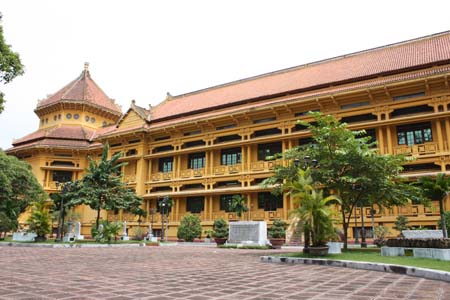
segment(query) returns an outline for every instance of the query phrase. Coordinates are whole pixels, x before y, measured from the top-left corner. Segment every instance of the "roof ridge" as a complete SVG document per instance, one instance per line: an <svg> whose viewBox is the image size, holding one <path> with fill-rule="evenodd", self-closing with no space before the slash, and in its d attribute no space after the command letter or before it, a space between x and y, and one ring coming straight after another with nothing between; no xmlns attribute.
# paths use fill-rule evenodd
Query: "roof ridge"
<svg viewBox="0 0 450 300"><path fill-rule="evenodd" d="M392 48L407 44L412 44L421 41L433 38L450 34L450 30L445 31L411 39L389 44L366 49L353 52L328 58L307 63L295 66L277 70L240 79L217 85L215 85L205 88L189 92L174 96L169 100L175 100L207 91L229 86L244 82L246 82L261 78L267 77L272 75L286 73L293 70L296 70L315 65L321 64L332 61L344 58L350 57L383 49ZM167 97L166 99L159 103L158 105L163 103L167 101Z"/></svg>

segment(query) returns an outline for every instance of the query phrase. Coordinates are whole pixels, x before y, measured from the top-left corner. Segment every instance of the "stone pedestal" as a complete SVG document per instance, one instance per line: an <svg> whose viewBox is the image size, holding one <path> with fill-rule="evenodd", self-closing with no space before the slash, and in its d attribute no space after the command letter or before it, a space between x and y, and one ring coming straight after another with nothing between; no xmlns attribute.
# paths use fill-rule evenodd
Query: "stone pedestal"
<svg viewBox="0 0 450 300"><path fill-rule="evenodd" d="M127 234L127 223L125 220L123 223L123 233L121 239L122 240L127 241L129 240L129 236Z"/></svg>
<svg viewBox="0 0 450 300"><path fill-rule="evenodd" d="M328 254L340 254L342 249L343 243L339 242L328 242L327 244L329 248L328 250Z"/></svg>
<svg viewBox="0 0 450 300"><path fill-rule="evenodd" d="M405 256L405 249L401 247L382 247L381 250L381 255L384 256Z"/></svg>
<svg viewBox="0 0 450 300"><path fill-rule="evenodd" d="M28 232L15 232L14 234L13 232L13 237L12 241L22 241L20 242L27 241L34 241L35 237L37 236L36 233Z"/></svg>
<svg viewBox="0 0 450 300"><path fill-rule="evenodd" d="M263 246L268 243L267 238L267 223L264 221L241 221L239 222L230 222L229 227L229 234L228 243L238 244L255 245Z"/></svg>
<svg viewBox="0 0 450 300"><path fill-rule="evenodd" d="M76 240L84 240L84 236L82 235L81 234L81 224L80 222L76 222L75 225L75 231L74 235Z"/></svg>

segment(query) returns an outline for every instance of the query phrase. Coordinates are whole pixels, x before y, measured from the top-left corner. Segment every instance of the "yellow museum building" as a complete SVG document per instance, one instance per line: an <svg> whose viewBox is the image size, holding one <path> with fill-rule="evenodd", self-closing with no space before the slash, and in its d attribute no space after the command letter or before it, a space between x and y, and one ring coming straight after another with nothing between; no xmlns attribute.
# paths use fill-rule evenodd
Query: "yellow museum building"
<svg viewBox="0 0 450 300"><path fill-rule="evenodd" d="M119 152L123 153L121 160L129 163L123 168L124 181L144 198L143 208L149 213L140 225L147 227L153 220L153 230L161 230L160 214L156 212L158 199L169 195L174 201L169 218L169 236L174 238L181 218L188 212L199 215L205 228L210 227L215 219L237 220L236 214L229 210L229 199L236 193L247 197L250 219L271 221L278 218L289 220L289 211L295 207L288 195L277 197L259 185L266 178L271 177L274 165L286 163L280 160L266 161L265 157L311 141L309 131L297 123L299 119L308 121L307 111L317 111L333 115L353 129L364 129L377 141L379 153L404 153L418 158L404 167L404 175L412 178L450 171L450 31L298 66L208 88L177 96L168 95L158 106L140 107L133 100L129 109L123 114L120 107L101 90L92 79L87 64L79 77L48 98L38 102L35 112L39 118L39 130L13 142L13 147L6 152L29 162L38 180L49 194L59 192L58 183L82 178L89 156L99 157L103 143L109 142L111 148L110 155ZM375 224L392 227L397 215L407 216L412 226L436 227L439 216L439 206L435 202L432 207L413 205L386 210L381 214L375 214ZM138 226L137 218L120 211L102 213L102 219L127 221L130 227ZM350 233L361 226L361 212L367 219L366 226L370 237L371 229L371 208L357 209ZM88 235L96 214L87 207L79 207L84 234ZM446 201L446 209L450 210L450 201Z"/></svg>

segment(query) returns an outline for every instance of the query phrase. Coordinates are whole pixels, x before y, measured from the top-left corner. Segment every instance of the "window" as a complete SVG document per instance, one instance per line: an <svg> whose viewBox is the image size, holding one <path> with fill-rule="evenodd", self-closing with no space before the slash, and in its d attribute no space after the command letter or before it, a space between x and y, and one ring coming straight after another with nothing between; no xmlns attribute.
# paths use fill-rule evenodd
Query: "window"
<svg viewBox="0 0 450 300"><path fill-rule="evenodd" d="M111 148L120 146L123 144L119 143L114 143L116 144L111 144L110 148L111 146Z"/></svg>
<svg viewBox="0 0 450 300"><path fill-rule="evenodd" d="M281 153L282 151L282 147L281 142L276 142L272 143L258 144L258 160L265 160L268 156L272 156L278 153Z"/></svg>
<svg viewBox="0 0 450 300"><path fill-rule="evenodd" d="M345 104L340 106L342 110L343 109L348 109L355 108L359 107L366 106L370 105L370 102L368 101L362 101L364 102L360 102Z"/></svg>
<svg viewBox="0 0 450 300"><path fill-rule="evenodd" d="M201 133L201 130L194 130L196 131L186 132L185 131L184 136L189 136L196 135Z"/></svg>
<svg viewBox="0 0 450 300"><path fill-rule="evenodd" d="M79 119L79 114L74 114L74 119L77 120Z"/></svg>
<svg viewBox="0 0 450 300"><path fill-rule="evenodd" d="M342 123L351 123L364 122L373 121L377 121L377 116L374 115L369 113L369 114L356 115L352 116L343 117L341 120Z"/></svg>
<svg viewBox="0 0 450 300"><path fill-rule="evenodd" d="M67 161L54 161L49 165L54 166L60 166L73 167L75 166L73 162Z"/></svg>
<svg viewBox="0 0 450 300"><path fill-rule="evenodd" d="M371 138L369 142L370 143L376 142L377 141L376 134L376 130L373 128L369 129L366 129L366 134L365 134L360 137L371 137Z"/></svg>
<svg viewBox="0 0 450 300"><path fill-rule="evenodd" d="M225 149L221 150L221 165L233 165L241 163L241 148L231 148L229 149Z"/></svg>
<svg viewBox="0 0 450 300"><path fill-rule="evenodd" d="M106 127L107 126L107 122L105 121L103 121L102 124L103 127Z"/></svg>
<svg viewBox="0 0 450 300"><path fill-rule="evenodd" d="M263 209L266 211L276 211L277 208L283 208L283 199L282 195L276 196L274 195L269 192L260 192L262 193L258 193L258 209Z"/></svg>
<svg viewBox="0 0 450 300"><path fill-rule="evenodd" d="M72 118L72 114L68 113L67 112L66 117L67 119L71 119Z"/></svg>
<svg viewBox="0 0 450 300"><path fill-rule="evenodd" d="M53 181L62 183L63 182L68 182L72 180L72 172L70 171L53 171L52 178Z"/></svg>
<svg viewBox="0 0 450 300"><path fill-rule="evenodd" d="M413 98L425 96L425 93L423 92L419 92L417 93L406 94L404 95L394 96L393 99L395 101L408 99Z"/></svg>
<svg viewBox="0 0 450 300"><path fill-rule="evenodd" d="M157 212L160 213L161 213L161 203L163 200L163 198L159 198L157 201ZM165 209L168 213L171 213L171 208L173 207L169 206L168 209L168 211Z"/></svg>
<svg viewBox="0 0 450 300"><path fill-rule="evenodd" d="M241 136L237 134L232 134L234 135L229 135L217 137L215 141L217 143L229 142L230 141L241 140Z"/></svg>
<svg viewBox="0 0 450 300"><path fill-rule="evenodd" d="M154 140L156 141L160 141L170 139L170 136L162 136L160 137L155 137Z"/></svg>
<svg viewBox="0 0 450 300"><path fill-rule="evenodd" d="M91 123L95 123L95 118L91 117L90 120Z"/></svg>
<svg viewBox="0 0 450 300"><path fill-rule="evenodd" d="M199 153L195 153L189 154L188 159L188 168L191 169L201 169L205 167L205 152L201 152Z"/></svg>
<svg viewBox="0 0 450 300"><path fill-rule="evenodd" d="M159 172L167 173L168 172L172 172L173 170L173 157L168 157L164 158L160 158L158 162L159 162Z"/></svg>
<svg viewBox="0 0 450 300"><path fill-rule="evenodd" d="M138 140L131 140L127 143L130 144L139 143L141 140L137 139Z"/></svg>
<svg viewBox="0 0 450 300"><path fill-rule="evenodd" d="M220 187L238 186L240 186L241 185L239 181L235 180L231 181L221 181L217 183L217 186Z"/></svg>
<svg viewBox="0 0 450 300"><path fill-rule="evenodd" d="M85 116L85 121L88 122L90 118L89 116Z"/></svg>
<svg viewBox="0 0 450 300"><path fill-rule="evenodd" d="M135 149L131 149L126 152L125 156L130 156L137 155L137 150Z"/></svg>
<svg viewBox="0 0 450 300"><path fill-rule="evenodd" d="M230 125L225 125L216 127L216 130L221 130L228 129L236 127L236 124L228 124Z"/></svg>
<svg viewBox="0 0 450 300"><path fill-rule="evenodd" d="M283 132L280 129L276 128L269 128L271 129L267 129L255 131L253 135L252 136L253 138L265 136L272 135L280 134Z"/></svg>
<svg viewBox="0 0 450 300"><path fill-rule="evenodd" d="M228 195L220 195L220 210L224 210L226 212L233 212L233 210L231 208L232 198L236 195L230 194Z"/></svg>
<svg viewBox="0 0 450 300"><path fill-rule="evenodd" d="M153 153L163 152L166 151L170 151L174 150L174 147L171 145L167 145L163 146L157 147L153 150Z"/></svg>
<svg viewBox="0 0 450 300"><path fill-rule="evenodd" d="M431 123L419 123L417 124L413 124L398 126L397 127L398 144L401 145L408 145L408 146L416 144L422 144L426 142L432 142L432 134Z"/></svg>
<svg viewBox="0 0 450 300"><path fill-rule="evenodd" d="M199 146L203 146L206 145L205 141L201 140L197 140L193 141L190 141L183 144L182 148L187 148Z"/></svg>
<svg viewBox="0 0 450 300"><path fill-rule="evenodd" d="M308 115L311 112L320 112L320 109L314 109L312 110L306 111L295 113L295 117L300 117Z"/></svg>
<svg viewBox="0 0 450 300"><path fill-rule="evenodd" d="M397 109L396 109L390 114L391 118L399 117L399 116L416 114L423 113L432 113L434 112L434 108L427 105L422 105L418 106L415 106Z"/></svg>
<svg viewBox="0 0 450 300"><path fill-rule="evenodd" d="M259 124L264 123L271 122L276 120L276 117L269 117L271 118L267 118L255 120L252 122L255 124Z"/></svg>
<svg viewBox="0 0 450 300"><path fill-rule="evenodd" d="M186 211L193 213L201 213L204 209L204 197L200 196L196 197L187 197L186 200Z"/></svg>

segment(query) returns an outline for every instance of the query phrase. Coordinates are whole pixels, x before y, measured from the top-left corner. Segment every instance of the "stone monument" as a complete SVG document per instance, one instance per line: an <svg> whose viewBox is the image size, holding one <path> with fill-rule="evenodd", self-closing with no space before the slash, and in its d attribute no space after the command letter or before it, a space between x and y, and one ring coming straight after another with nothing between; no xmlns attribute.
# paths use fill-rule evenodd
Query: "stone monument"
<svg viewBox="0 0 450 300"><path fill-rule="evenodd" d="M268 243L267 238L267 223L264 221L241 221L237 222L229 222L229 237L228 242L233 244L256 245L263 246Z"/></svg>
<svg viewBox="0 0 450 300"><path fill-rule="evenodd" d="M68 227L66 234L64 235L63 242L74 242L75 240L75 236L72 232L72 224L74 224L70 221L68 222L67 223L67 229Z"/></svg>
<svg viewBox="0 0 450 300"><path fill-rule="evenodd" d="M128 241L129 239L129 237L127 233L127 223L125 220L123 223L123 233L121 239L121 240Z"/></svg>
<svg viewBox="0 0 450 300"><path fill-rule="evenodd" d="M76 240L84 240L84 235L81 235L81 224L80 222L76 222L75 225L75 231L74 235Z"/></svg>
<svg viewBox="0 0 450 300"><path fill-rule="evenodd" d="M19 241L23 242L24 241L28 242L30 241L34 241L35 237L37 237L37 234L32 232L16 232L12 234L14 235L13 236L12 241Z"/></svg>

